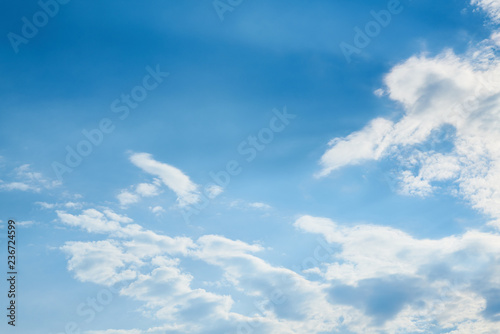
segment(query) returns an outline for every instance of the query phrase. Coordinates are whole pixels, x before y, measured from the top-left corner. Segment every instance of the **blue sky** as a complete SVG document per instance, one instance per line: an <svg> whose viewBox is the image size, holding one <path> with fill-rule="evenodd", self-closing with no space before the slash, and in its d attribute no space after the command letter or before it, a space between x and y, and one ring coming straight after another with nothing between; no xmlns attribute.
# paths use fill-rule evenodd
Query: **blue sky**
<svg viewBox="0 0 500 334"><path fill-rule="evenodd" d="M16 328L1 322L2 333L154 334L159 333L451 333L500 333L500 232L500 105L499 94L500 0L445 1L240 1L90 2L44 0L1 4L2 21L0 100L0 233L5 247L8 219L17 220L18 286ZM347 56L341 46L349 45L357 51ZM378 24L374 16L387 18ZM5 279L0 289L8 291Z"/></svg>

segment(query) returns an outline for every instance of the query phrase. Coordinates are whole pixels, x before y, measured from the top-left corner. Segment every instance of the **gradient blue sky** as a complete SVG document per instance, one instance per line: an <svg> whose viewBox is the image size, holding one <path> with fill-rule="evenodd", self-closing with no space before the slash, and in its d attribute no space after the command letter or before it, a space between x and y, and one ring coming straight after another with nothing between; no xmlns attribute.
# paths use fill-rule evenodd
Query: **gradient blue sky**
<svg viewBox="0 0 500 334"><path fill-rule="evenodd" d="M196 333L500 333L500 233L500 117L499 44L500 0L401 1L402 10L348 63L339 46L342 42L354 44L355 30L373 20L370 11L386 10L390 1L243 1L219 17L211 1L182 1L68 2L31 38L13 48L8 33L22 35L23 16L31 22L41 7L37 1L0 4L1 55L0 98L0 232L5 243L7 219L18 221L19 276L18 323L14 330L1 321L1 333L72 333L93 334ZM68 146L73 149L86 138L81 132L98 128L103 119L109 119L114 127L71 172L58 177L53 163L65 164ZM170 73L122 120L111 104L140 86L153 69ZM250 162L240 152L250 137L264 132L285 109L290 116ZM223 187L217 186L210 174L225 170L229 161L236 161L242 170ZM111 294L110 304L97 306L90 320L89 299ZM206 205L202 197L212 193ZM8 289L3 279L0 289Z"/></svg>

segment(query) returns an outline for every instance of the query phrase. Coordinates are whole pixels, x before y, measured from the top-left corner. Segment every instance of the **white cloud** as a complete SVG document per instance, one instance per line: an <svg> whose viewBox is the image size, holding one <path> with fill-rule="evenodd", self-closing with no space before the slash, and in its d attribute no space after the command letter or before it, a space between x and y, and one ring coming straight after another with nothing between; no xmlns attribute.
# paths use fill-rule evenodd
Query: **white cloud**
<svg viewBox="0 0 500 334"><path fill-rule="evenodd" d="M22 227L28 227L36 223L33 221L19 221L21 222L16 222L16 225Z"/></svg>
<svg viewBox="0 0 500 334"><path fill-rule="evenodd" d="M160 193L158 188L155 184L145 183L141 183L136 186L136 193L142 196L143 197L149 197L156 196Z"/></svg>
<svg viewBox="0 0 500 334"><path fill-rule="evenodd" d="M422 176L417 175L417 176L413 175L411 171L403 171L399 177L400 185L399 193L406 195L412 195L416 196L425 197L429 195L433 192L433 187L430 185L429 180L424 179Z"/></svg>
<svg viewBox="0 0 500 334"><path fill-rule="evenodd" d="M500 287L500 234L482 232L473 230L457 236L452 236L439 239L416 239L404 232L390 227L368 225L342 226L326 218L302 216L295 222L295 226L302 231L323 235L327 243L341 247L332 259L321 264L323 278L333 282L332 299L340 301L344 298L352 298L352 304L361 309L366 302L370 302L370 293L375 293L376 289L384 289L387 294L407 299L406 305L396 303L398 311L388 317L384 326L387 333L423 331L436 320L441 328L484 328L484 333L490 333L496 326L495 304L498 298L490 293ZM390 299L381 299L387 308L391 307ZM365 293L357 305L355 300L358 293ZM463 329L455 333L473 333ZM417 293L413 295L406 294L413 289ZM398 284L402 284L402 291L398 292ZM357 334L366 332L358 329ZM463 327L466 321L470 324ZM371 314L367 308L366 313Z"/></svg>
<svg viewBox="0 0 500 334"><path fill-rule="evenodd" d="M43 177L42 173L31 171L31 168L29 164L24 164L14 169L13 177L15 180L7 182L0 180L0 190L13 191L13 190L26 191L39 192L43 189L51 189L62 184L58 181L51 181Z"/></svg>
<svg viewBox="0 0 500 334"><path fill-rule="evenodd" d="M40 206L45 209L51 209L55 207L57 205L53 204L44 202L36 202L34 203Z"/></svg>
<svg viewBox="0 0 500 334"><path fill-rule="evenodd" d="M178 327L159 327L148 330L117 330L97 331L90 334L195 333L206 334L244 332L298 334L342 331L367 334L447 331L454 334L497 333L499 317L497 313L500 287L500 234L471 230L465 233L438 239L418 239L403 231L391 227L368 225L344 226L326 218L302 216L294 224L298 230L319 235L328 242L330 254L311 271L314 280L288 269L272 265L264 260L265 247L215 235L203 235L195 242L188 238L174 238L156 233L108 214L90 208L79 215L58 212L62 222L95 233L105 233L114 238L94 243L67 243L64 249L70 257L68 265L77 278L105 285L122 280L131 280L121 294L145 303L141 309L156 320L162 319ZM394 158L403 168L400 173L401 192L427 197L442 181L456 181L461 194L479 209L499 217L500 152L499 119L496 94L500 93L500 85L493 80L500 72L496 62L485 61L488 50L473 51L461 58L448 51L436 57L414 57L395 67L387 77L385 93L404 107L404 113L398 121L375 119L363 129L346 137L333 140L321 160L323 176L341 167L384 158ZM132 162L147 172L158 177L177 194L181 205L198 200L198 187L176 168L154 160L146 153L131 156ZM195 286L196 277L181 269L182 256L218 267L226 284L224 296ZM454 145L448 150L416 148L449 124L456 131L448 140ZM233 298L233 287L239 298ZM98 267L103 261L106 268Z"/></svg>
<svg viewBox="0 0 500 334"><path fill-rule="evenodd" d="M151 328L147 330L131 329L126 330L120 329L116 329L85 331L84 334L167 334L165 333L172 334L177 334L186 333L185 326L174 324L172 325L166 325L159 327Z"/></svg>
<svg viewBox="0 0 500 334"><path fill-rule="evenodd" d="M265 203L259 202L252 202L254 203L249 203L248 205L253 208L257 209L268 210L272 208L271 206Z"/></svg>
<svg viewBox="0 0 500 334"><path fill-rule="evenodd" d="M377 89L373 92L375 96L376 95L377 97L381 97L384 96L386 92L382 89L381 88Z"/></svg>
<svg viewBox="0 0 500 334"><path fill-rule="evenodd" d="M253 254L262 252L264 247L213 235L202 236L196 243L187 238L173 238L155 233L130 222L125 218L112 212L103 213L95 209L86 209L79 216L58 211L61 222L94 233L107 233L112 239L93 242L68 242L61 248L68 256L68 268L78 280L104 285L111 285L117 282L126 282L125 287L121 289L121 295L144 302L143 311L157 319L179 321L178 333L217 333L241 330L258 324L263 333L293 333L314 332L333 329L338 323L339 316L346 307L330 305L321 284L308 281L291 270L272 266ZM220 295L204 289L191 287L194 277L180 269L181 260L172 255L187 257L220 267L226 280L256 303L250 315L235 314L232 308L234 302L230 295ZM307 321L299 323L293 320L295 316L306 317ZM142 331L148 333L161 332L159 328ZM126 221L128 225L123 225L117 220Z"/></svg>
<svg viewBox="0 0 500 334"><path fill-rule="evenodd" d="M76 216L76 215L69 214L63 211L57 210L56 212L60 220L64 223L71 226L78 227L82 228L91 233L106 233L115 232L119 231L121 227L118 221L108 220L104 214L99 211L95 209L88 209L84 210L82 214Z"/></svg>
<svg viewBox="0 0 500 334"><path fill-rule="evenodd" d="M349 164L358 164L371 159L377 159L381 156L385 149L384 140L387 135L391 130L393 126L393 122L379 118L371 122L366 128L361 131L356 132L343 139L338 138L329 142L330 149L322 156L321 163L323 170L316 175L320 177L328 175L332 171Z"/></svg>
<svg viewBox="0 0 500 334"><path fill-rule="evenodd" d="M119 215L108 209L104 209L104 213L95 209L86 209L79 215L75 215L57 210L56 212L61 222L67 225L83 229L90 233L108 234L113 237L121 239L127 240L127 247L133 250L133 254L140 258L147 257L151 257L162 253L169 254L185 254L194 244L190 238L182 237L177 237L173 238L166 236L160 235L152 231L144 229L139 224L132 224L133 220L125 216Z"/></svg>
<svg viewBox="0 0 500 334"><path fill-rule="evenodd" d="M273 208L269 205L265 203L261 202L246 202L248 201L237 199L239 200L234 200L229 203L229 207L233 208L237 208L246 210L250 209L265 210L269 210Z"/></svg>
<svg viewBox="0 0 500 334"><path fill-rule="evenodd" d="M26 191L30 191L39 192L41 189L38 187L26 184L27 183L17 182L12 182L8 183L4 183L0 184L0 188L9 191L15 190Z"/></svg>
<svg viewBox="0 0 500 334"><path fill-rule="evenodd" d="M154 160L150 154L146 153L136 153L131 155L130 159L132 163L146 172L157 177L178 196L178 202L180 206L184 206L198 202L200 199L199 186L192 182L189 177L176 167Z"/></svg>
<svg viewBox="0 0 500 334"><path fill-rule="evenodd" d="M151 197L158 196L161 192L160 188L161 182L159 179L155 179L152 183L141 183L131 188L135 189L130 191L125 189L121 191L117 198L122 206L127 206L127 205L136 203L140 201L141 197Z"/></svg>
<svg viewBox="0 0 500 334"><path fill-rule="evenodd" d="M158 215L159 214L163 213L164 212L165 212L164 208L160 206L153 206L155 207L150 207L151 212Z"/></svg>
<svg viewBox="0 0 500 334"><path fill-rule="evenodd" d="M34 203L44 209L64 208L69 209L81 209L85 203L81 202L75 202L69 201L71 202L55 203L50 203L38 201Z"/></svg>
<svg viewBox="0 0 500 334"><path fill-rule="evenodd" d="M66 208L74 209L77 209L82 207L82 204L81 203L72 202L68 202L64 203L64 205Z"/></svg>
<svg viewBox="0 0 500 334"><path fill-rule="evenodd" d="M480 7L487 12L487 13L494 21L499 22L500 22L500 1L498 0L471 0L471 3Z"/></svg>
<svg viewBox="0 0 500 334"><path fill-rule="evenodd" d="M123 215L120 215L109 209L104 209L104 213L109 219L122 223L132 223L133 221L132 219Z"/></svg>
<svg viewBox="0 0 500 334"><path fill-rule="evenodd" d="M122 248L117 243L112 240L103 240L105 241L87 242L68 242L61 248L70 258L68 262L68 269L74 272L77 279L83 282L92 282L103 285L110 286L122 280L130 280L135 278L137 273L133 267L142 265L140 260L132 254L124 252Z"/></svg>
<svg viewBox="0 0 500 334"><path fill-rule="evenodd" d="M206 187L205 190L207 193L209 198L213 199L214 198L221 194L224 190L224 188L220 186L213 184Z"/></svg>
<svg viewBox="0 0 500 334"><path fill-rule="evenodd" d="M137 203L139 200L140 199L138 195L132 193L126 190L122 190L117 196L117 198L122 206L128 206L126 205Z"/></svg>
<svg viewBox="0 0 500 334"><path fill-rule="evenodd" d="M152 308L157 318L168 320L188 320L192 321L196 319L198 321L212 317L226 316L232 304L231 298L226 296L219 296L202 289L194 289L190 287L193 276L183 273L175 266L171 266L167 261L163 261L156 259L156 264L160 265L149 274L139 276L137 280L121 291L122 295L133 297L135 299L147 302L148 308Z"/></svg>
<svg viewBox="0 0 500 334"><path fill-rule="evenodd" d="M116 214L103 214L93 208L76 215L61 215L61 221L95 232L106 231L112 239L94 242L69 242L62 248L69 257L68 268L78 280L110 285L119 282L127 282L120 295L144 302L142 310L155 319L170 321L176 319L179 333L212 333L229 332L253 328L250 324L258 324L260 333L290 333L294 334L330 332L343 328L354 333L372 334L410 332L424 332L436 323L443 328L457 328L459 334L466 333L468 328L494 329L494 297L488 296L500 283L500 234L475 231L435 240L417 239L402 231L390 227L367 225L343 226L325 218L302 216L294 224L299 230L322 235L331 247L332 256L323 258L313 281L287 268L274 266L259 257L266 250L263 246L230 239L217 235L204 235L194 242L187 238L173 238L149 231ZM193 287L194 275L181 270L182 256L221 268L226 296L204 289ZM233 289L246 296L247 301L232 297ZM240 310L250 306L251 312L235 313L236 299ZM112 217L116 220L127 221L127 225L109 223ZM386 306L380 313L375 306L382 300ZM95 228L97 223L114 228ZM156 328L143 333L155 333Z"/></svg>
<svg viewBox="0 0 500 334"><path fill-rule="evenodd" d="M268 332L293 333L313 333L330 331L338 326L343 307L330 304L327 300L327 295L323 290L324 286L320 283L309 281L298 274L288 269L273 266L253 254L264 249L259 245L251 245L238 240L232 240L216 235L206 235L198 239L199 249L192 254L209 263L221 267L224 271L224 277L243 293L257 299L256 303L257 307L261 307L260 311L265 318L272 322L275 329ZM302 321L293 321L300 318Z"/></svg>
<svg viewBox="0 0 500 334"><path fill-rule="evenodd" d="M397 122L380 118L373 120L363 129L345 137L332 140L330 146L321 159L322 170L317 175L324 176L341 167L384 158L391 159L401 166L399 177L401 194L427 196L440 186L437 182L448 181L447 186L452 194L458 194L469 200L472 206L500 220L500 94L500 63L491 53L497 51L492 41L485 41L461 57L448 50L435 57L415 56L394 67L385 79L389 98L399 103L404 108L404 113Z"/></svg>
<svg viewBox="0 0 500 334"><path fill-rule="evenodd" d="M126 330L117 330L111 329L109 330L104 330L90 331L86 331L85 334L141 334L145 333L144 331L136 329Z"/></svg>

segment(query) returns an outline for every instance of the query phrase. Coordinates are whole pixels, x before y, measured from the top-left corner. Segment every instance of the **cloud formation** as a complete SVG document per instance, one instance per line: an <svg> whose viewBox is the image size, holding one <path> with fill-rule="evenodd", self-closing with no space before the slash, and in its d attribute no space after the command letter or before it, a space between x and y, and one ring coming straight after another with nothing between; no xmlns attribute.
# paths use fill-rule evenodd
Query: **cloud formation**
<svg viewBox="0 0 500 334"><path fill-rule="evenodd" d="M130 161L135 165L144 171L160 179L163 184L176 193L179 206L184 206L196 203L200 200L199 186L190 180L191 179L179 169L173 166L154 160L151 154L145 153L135 153L130 156ZM139 185L136 190L143 196L152 196L157 193L157 190L152 188L152 185Z"/></svg>
<svg viewBox="0 0 500 334"><path fill-rule="evenodd" d="M9 191L26 191L38 193L45 189L51 189L60 185L61 183L58 181L52 181L44 177L41 173L37 172L32 172L30 164L24 164L14 169L11 180L6 182L0 179L0 190Z"/></svg>
<svg viewBox="0 0 500 334"><path fill-rule="evenodd" d="M500 125L500 62L496 59L497 47L490 39L462 56L448 50L434 57L423 55L413 57L394 67L385 78L387 96L404 109L398 120L379 118L370 121L366 127L343 138L334 138L320 160L322 169L317 176L323 177L340 168L373 160L389 159L399 165L399 192L406 195L427 196L445 182L453 194L457 193L469 200L472 206L489 215L496 220L500 219Z"/></svg>
<svg viewBox="0 0 500 334"><path fill-rule="evenodd" d="M490 333L498 321L499 285L500 234L476 231L472 230L461 235L437 239L417 239L400 230L388 227L372 225L342 226L327 218L307 216L302 216L294 224L300 231L322 235L329 244L341 247L339 251L330 262L323 263L319 271L326 280L332 283L329 293L331 302L351 305L373 319L373 327L385 328L390 334L401 330L410 331L422 331L436 321L441 328L458 328L456 333L468 333L459 328L466 323L484 326L488 329L479 333Z"/></svg>

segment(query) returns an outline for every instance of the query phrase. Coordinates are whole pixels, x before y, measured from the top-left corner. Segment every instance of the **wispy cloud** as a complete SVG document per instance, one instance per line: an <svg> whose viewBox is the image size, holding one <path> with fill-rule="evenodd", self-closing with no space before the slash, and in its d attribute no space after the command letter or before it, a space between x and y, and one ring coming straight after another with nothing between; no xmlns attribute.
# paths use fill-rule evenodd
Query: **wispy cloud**
<svg viewBox="0 0 500 334"><path fill-rule="evenodd" d="M499 22L500 22L500 1L498 0L471 0L471 4L481 7L494 21Z"/></svg>
<svg viewBox="0 0 500 334"><path fill-rule="evenodd" d="M184 206L196 203L200 200L199 186L190 180L191 179L179 169L170 165L154 160L151 154L145 153L135 153L130 156L130 161L135 165L144 171L160 179L164 185L174 191L178 198L178 202L179 206Z"/></svg>
<svg viewBox="0 0 500 334"><path fill-rule="evenodd" d="M0 190L9 191L16 191L14 190L23 191L40 192L44 189L51 189L62 184L58 181L52 181L44 177L41 173L37 172L33 172L29 164L24 164L14 169L12 178L14 180L6 181L0 180Z"/></svg>

